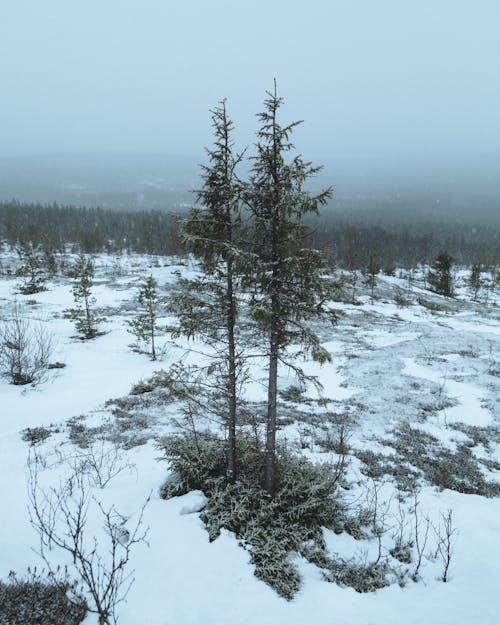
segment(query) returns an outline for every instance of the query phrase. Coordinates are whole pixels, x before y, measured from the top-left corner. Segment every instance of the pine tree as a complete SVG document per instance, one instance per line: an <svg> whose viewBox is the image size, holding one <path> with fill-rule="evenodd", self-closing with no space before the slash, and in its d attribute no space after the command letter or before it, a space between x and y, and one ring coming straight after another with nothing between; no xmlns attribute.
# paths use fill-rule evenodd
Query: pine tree
<svg viewBox="0 0 500 625"><path fill-rule="evenodd" d="M19 288L19 292L26 295L30 295L47 290L45 285L47 278L46 272L44 266L44 262L43 255L40 249L34 247L32 243L28 243L17 248L17 253L21 262L21 266L16 270L16 275L23 278L23 283Z"/></svg>
<svg viewBox="0 0 500 625"><path fill-rule="evenodd" d="M374 290L377 283L377 276L380 271L380 266L378 262L376 257L372 254L369 259L369 261L363 272L365 279L365 284L370 287L371 297L372 303L374 299Z"/></svg>
<svg viewBox="0 0 500 625"><path fill-rule="evenodd" d="M252 315L264 339L268 372L267 392L268 396L266 434L266 460L264 486L268 493L274 493L276 478L276 447L278 364L282 363L292 368L301 379L305 380L304 371L296 364L297 354L287 360L286 348L292 344L302 346L302 355L308 354L321 363L331 360L330 354L321 346L318 338L307 322L327 314L326 305L330 292L327 276L328 270L320 254L307 246L308 231L302 220L308 214L318 214L319 206L325 203L333 191L329 188L314 196L304 189L304 184L320 170L296 155L287 162L285 158L294 149L289 137L299 121L283 127L278 120L278 112L283 100L276 95L276 82L273 93L268 92L264 111L258 115L260 126L257 135L258 140L249 183L245 197L253 222L252 253L254 263L246 275L246 285L252 293L251 303Z"/></svg>
<svg viewBox="0 0 500 625"><path fill-rule="evenodd" d="M154 362L157 357L155 343L156 334L158 330L157 321L158 312L160 301L157 290L158 284L151 274L149 277L143 279L138 289L137 296L137 301L142 309L133 320L128 322L130 332L140 341L142 341L149 345L151 358Z"/></svg>
<svg viewBox="0 0 500 625"><path fill-rule="evenodd" d="M91 339L98 335L98 325L103 319L97 316L93 310L96 300L91 291L93 285L94 271L94 267L92 259L83 255L80 255L74 267L72 292L75 304L75 308L65 310L65 316L75 322L75 327L79 334L85 339Z"/></svg>
<svg viewBox="0 0 500 625"><path fill-rule="evenodd" d="M484 282L481 276L482 272L482 263L476 263L472 266L470 274L467 281L469 286L472 290L473 294L473 301L477 302L480 289L484 286Z"/></svg>
<svg viewBox="0 0 500 625"><path fill-rule="evenodd" d="M453 259L447 251L441 251L432 265L428 275L428 281L433 290L437 293L449 297L453 297L453 282L452 273Z"/></svg>
<svg viewBox="0 0 500 625"><path fill-rule="evenodd" d="M241 355L237 347L237 296L238 266L241 262L242 254L239 237L241 223L240 198L241 185L236 175L236 169L243 156L235 153L232 138L233 125L227 114L224 100L211 113L215 139L213 148L206 151L210 162L202 168L203 187L196 194L201 207L190 211L189 217L181 222L182 237L187 250L201 261L202 276L196 280L180 281L183 290L171 299L169 309L177 316L179 324L173 331L191 338L201 337L212 349L208 371L217 373L218 380L214 387L218 388L225 397L225 418L228 433L227 462L227 480L234 483L237 473L236 444L236 426L238 399L238 378L243 370Z"/></svg>

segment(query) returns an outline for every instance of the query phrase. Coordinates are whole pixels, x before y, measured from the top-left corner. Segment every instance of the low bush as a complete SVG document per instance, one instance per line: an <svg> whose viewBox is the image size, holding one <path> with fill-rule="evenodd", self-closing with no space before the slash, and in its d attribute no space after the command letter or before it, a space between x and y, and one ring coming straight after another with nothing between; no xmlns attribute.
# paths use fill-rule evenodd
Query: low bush
<svg viewBox="0 0 500 625"><path fill-rule="evenodd" d="M291 599L300 586L300 577L291 557L295 553L311 559L310 553L323 553L325 549L322 527L335 527L342 515L339 499L336 495L338 475L327 465L315 465L306 459L291 453L283 448L279 450L277 460L277 483L275 493L272 498L261 488L264 456L251 437L240 437L237 449L240 469L237 484L228 484L225 478L225 443L211 434L173 436L162 439L160 445L172 468L172 474L162 488L161 495L166 498L183 494L196 489L203 490L208 500L202 515L211 540L217 539L222 528L233 532L250 552L256 575L271 586L283 597Z"/></svg>
<svg viewBox="0 0 500 625"><path fill-rule="evenodd" d="M32 446L40 443L48 439L52 434L53 430L42 426L38 426L33 428L27 428L22 431L22 441L29 442Z"/></svg>
<svg viewBox="0 0 500 625"><path fill-rule="evenodd" d="M45 577L35 571L29 571L27 578L18 578L12 571L9 575L7 582L0 581L0 625L79 625L84 619L87 612L87 605L75 585L65 577L61 580L56 580L53 576Z"/></svg>
<svg viewBox="0 0 500 625"><path fill-rule="evenodd" d="M442 489L450 489L461 493L482 495L488 497L500 496L500 482L488 481L484 475L481 464L487 468L487 460L483 460L474 456L469 446L463 444L457 445L455 450L444 447L437 438L428 433L406 424L394 430L392 440L385 440L381 442L395 449L398 457L390 457L396 465L406 464L417 468L425 479Z"/></svg>
<svg viewBox="0 0 500 625"><path fill-rule="evenodd" d="M362 593L371 592L391 584L387 577L391 570L387 562L383 562L368 564L362 564L357 562L340 560L331 563L329 567L330 571L326 576L326 580L345 586L353 587L357 592Z"/></svg>
<svg viewBox="0 0 500 625"><path fill-rule="evenodd" d="M24 311L16 302L8 319L0 322L0 374L8 379L11 384L18 385L25 385L29 384L36 385L44 381L55 345L53 336L42 323L35 323L26 316Z"/></svg>

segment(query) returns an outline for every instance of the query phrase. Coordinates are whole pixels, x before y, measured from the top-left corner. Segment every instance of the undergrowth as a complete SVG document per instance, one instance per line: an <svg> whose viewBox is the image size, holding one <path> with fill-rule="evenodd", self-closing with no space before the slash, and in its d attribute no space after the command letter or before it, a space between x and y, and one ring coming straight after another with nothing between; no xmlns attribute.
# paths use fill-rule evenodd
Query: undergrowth
<svg viewBox="0 0 500 625"><path fill-rule="evenodd" d="M355 451L356 456L365 464L362 470L368 477L378 478L384 475L392 475L401 490L411 491L420 477L441 489L448 489L467 494L474 494L490 497L500 496L500 483L488 480L485 476L483 469L496 470L497 463L475 456L471 449L471 444L482 442L485 433L476 428L456 427L473 439L470 444L459 443L454 450L443 446L436 437L420 429L404 424L393 430L391 439L379 440L382 444L395 451L395 453L379 454L372 451Z"/></svg>
<svg viewBox="0 0 500 625"><path fill-rule="evenodd" d="M300 587L301 580L292 556L299 555L324 569L325 579L351 585L362 592L386 585L382 575L372 576L375 582L355 585L346 573L341 575L341 563L331 561L326 552L322 527L330 528L339 533L348 529L349 524L357 526L348 515L338 491L339 474L328 464L317 465L283 448L279 449L277 456L277 481L274 496L270 497L261 487L263 475L264 455L253 437L240 437L238 444L239 474L236 484L228 484L225 475L225 443L212 434L170 436L160 440L160 446L171 465L172 473L161 489L161 495L165 498L182 495L193 490L202 490L208 501L201 515L211 540L215 540L220 534L222 528L232 531L250 553L256 576L266 582L285 598L291 599Z"/></svg>
<svg viewBox="0 0 500 625"><path fill-rule="evenodd" d="M7 582L0 581L0 625L79 625L85 618L87 611L87 606L73 583L65 577L61 580L57 580L53 577L46 577L34 570L28 572L27 578L18 578L14 572L10 573Z"/></svg>

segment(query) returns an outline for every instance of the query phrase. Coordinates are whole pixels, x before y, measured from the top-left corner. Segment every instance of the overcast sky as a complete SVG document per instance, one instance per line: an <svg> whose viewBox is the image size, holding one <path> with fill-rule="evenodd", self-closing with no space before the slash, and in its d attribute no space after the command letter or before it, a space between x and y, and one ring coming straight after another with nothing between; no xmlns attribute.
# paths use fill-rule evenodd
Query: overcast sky
<svg viewBox="0 0 500 625"><path fill-rule="evenodd" d="M294 140L306 158L377 156L392 159L500 152L500 0L300 0L182 0L0 0L0 155L72 152L157 152L199 154L211 139L209 109L226 96L229 112L237 127L237 140L243 144L250 143L264 95L276 76L280 94L284 97L283 120L305 119Z"/></svg>

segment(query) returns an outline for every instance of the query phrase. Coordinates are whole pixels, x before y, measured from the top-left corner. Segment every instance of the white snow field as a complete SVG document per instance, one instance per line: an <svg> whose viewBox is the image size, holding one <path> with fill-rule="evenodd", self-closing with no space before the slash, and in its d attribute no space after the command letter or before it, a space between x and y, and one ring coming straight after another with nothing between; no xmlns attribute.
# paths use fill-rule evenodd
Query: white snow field
<svg viewBox="0 0 500 625"><path fill-rule="evenodd" d="M441 582L442 564L436 554L436 537L431 529L418 580L390 586L365 594L325 581L318 567L296 558L303 579L301 591L289 602L254 576L249 554L228 531L211 543L199 515L205 497L199 491L171 500L161 500L158 490L168 475L168 464L160 460L154 437L174 430L175 406L147 405L127 417L105 401L126 396L133 385L186 354L178 348L166 346L161 361L151 362L146 354L130 349L133 338L125 325L134 310L135 287L142 276L153 274L167 298L178 273L191 274L196 270L174 260L132 255L114 259L97 255L94 293L98 308L107 319L102 325L103 335L87 342L76 338L72 323L61 314L72 302L69 277L53 279L45 292L30 296L16 295L17 279L7 276L0 278L0 319L5 319L15 298L29 317L40 321L56 336L57 348L52 360L64 363L65 368L50 370L48 378L36 387L11 386L6 378L0 378L0 578L5 579L11 569L23 576L28 566L44 567L38 554L39 540L28 516L27 461L29 453L46 458L42 482L56 485L67 468L56 459L83 453L77 444L78 428L95 428L104 425L121 434L114 443L105 443L118 452L123 468L104 488L95 488L95 497L106 506L114 504L130 529L148 495L152 494L143 516L148 538L132 551L130 565L135 581L117 611L120 625L498 625L500 618L500 497L467 494L436 486L421 471L420 512L437 526L443 512L453 509L453 554L447 583ZM318 376L333 411L349 415L353 424L348 478L353 486L344 495L354 506L374 488L387 512L387 529L381 542L384 557L395 543L393 514L399 507L395 482L387 473L378 477L376 487L357 452L370 451L388 457L398 427L411 425L412 431L433 436L447 451L465 443L475 458L484 460L479 469L488 483L500 483L499 344L500 298L490 293L488 302L472 303L465 287L459 288L457 298L449 301L417 287L408 307L397 307L393 295L406 288L406 278L380 276L374 303L362 289L357 304L332 303L343 315L336 327L320 327L321 338L334 357L330 365L303 364L307 371ZM290 420L283 427L279 435L311 459L324 460L336 455L319 442L317 424ZM354 540L349 534L324 530L330 552L368 562L376 557L376 539ZM249 399L263 400L263 372L254 367ZM31 447L21 432L38 427L48 428L51 436ZM102 521L95 506L89 507L88 537L100 536ZM51 562L72 565L67 556L53 548L49 555ZM411 535L411 497L401 502L408 515L408 531ZM282 371L282 389L295 382L289 371ZM418 304L417 295L436 304L437 310ZM97 625L97 617L89 613L84 625ZM470 427L483 437L473 441Z"/></svg>

